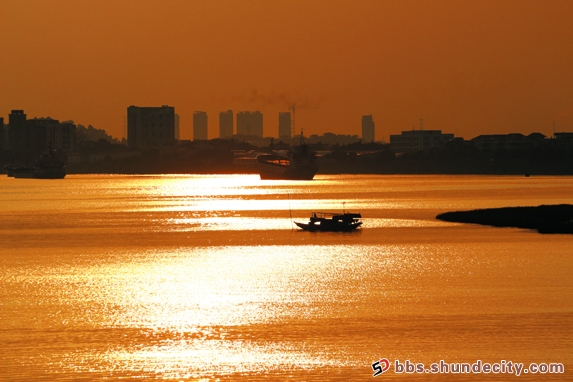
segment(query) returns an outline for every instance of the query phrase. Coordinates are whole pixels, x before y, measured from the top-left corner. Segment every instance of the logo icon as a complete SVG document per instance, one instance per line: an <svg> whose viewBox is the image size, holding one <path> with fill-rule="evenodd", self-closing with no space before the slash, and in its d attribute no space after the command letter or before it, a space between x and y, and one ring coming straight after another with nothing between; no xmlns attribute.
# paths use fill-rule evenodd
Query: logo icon
<svg viewBox="0 0 573 382"><path fill-rule="evenodd" d="M390 363L388 359L384 358L380 359L380 360L375 362L371 365L374 372L373 377L375 377L387 371L390 367Z"/></svg>

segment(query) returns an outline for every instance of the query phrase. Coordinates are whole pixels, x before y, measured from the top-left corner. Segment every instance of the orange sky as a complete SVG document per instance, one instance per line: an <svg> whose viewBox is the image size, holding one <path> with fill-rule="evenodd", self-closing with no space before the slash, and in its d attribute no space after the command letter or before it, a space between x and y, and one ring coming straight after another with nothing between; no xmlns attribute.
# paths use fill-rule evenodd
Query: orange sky
<svg viewBox="0 0 573 382"><path fill-rule="evenodd" d="M277 136L278 111L286 111L290 102L310 107L297 111L297 129L304 128L306 135L329 132L361 135L361 115L372 114L376 125L376 138L388 141L388 135L418 127L422 117L425 129L438 129L469 139L483 133L535 132L551 135L554 121L557 131L573 131L573 1L567 0L455 0L253 1L129 0L0 0L0 115L6 119L11 109L24 109L29 118L45 116L100 128L117 137L123 136L126 108L131 105L146 106L172 105L181 118L181 139L192 138L192 112L203 109L209 115L209 138L218 137L218 112L225 110L260 110L264 115L265 136Z"/></svg>

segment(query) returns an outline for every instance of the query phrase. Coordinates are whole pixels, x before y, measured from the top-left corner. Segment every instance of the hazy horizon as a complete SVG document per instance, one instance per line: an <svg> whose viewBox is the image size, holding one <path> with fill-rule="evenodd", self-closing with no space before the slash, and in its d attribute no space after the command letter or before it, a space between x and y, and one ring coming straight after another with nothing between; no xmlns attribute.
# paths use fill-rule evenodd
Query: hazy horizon
<svg viewBox="0 0 573 382"><path fill-rule="evenodd" d="M6 16L0 24L0 106L0 116L6 119L11 109L23 109L29 117L51 117L103 129L114 137L123 138L127 106L174 106L181 119L181 139L191 139L193 111L207 111L209 118L209 139L218 137L218 114L222 111L260 110L264 115L264 136L277 136L279 113L295 103L299 108L296 114L297 129L304 128L306 135L327 133L361 135L361 115L372 114L376 125L376 140L388 140L389 135L419 127L421 117L427 130L436 129L469 139L481 134L539 132L550 136L555 122L556 131L573 131L573 3L565 0L539 1L518 0L461 2L457 1L281 1L191 2L174 0L166 3L155 1L71 1L46 2L27 0L0 3L0 12Z"/></svg>

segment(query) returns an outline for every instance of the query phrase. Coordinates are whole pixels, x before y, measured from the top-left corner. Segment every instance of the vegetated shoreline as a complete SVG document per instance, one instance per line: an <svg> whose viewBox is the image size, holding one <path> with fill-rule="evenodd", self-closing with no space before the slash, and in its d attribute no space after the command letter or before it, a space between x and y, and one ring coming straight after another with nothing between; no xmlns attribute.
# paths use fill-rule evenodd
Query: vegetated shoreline
<svg viewBox="0 0 573 382"><path fill-rule="evenodd" d="M511 227L537 230L539 233L548 234L573 234L573 205L565 204L551 205L508 207L448 212L437 215L437 219L449 222L469 223L499 227Z"/></svg>

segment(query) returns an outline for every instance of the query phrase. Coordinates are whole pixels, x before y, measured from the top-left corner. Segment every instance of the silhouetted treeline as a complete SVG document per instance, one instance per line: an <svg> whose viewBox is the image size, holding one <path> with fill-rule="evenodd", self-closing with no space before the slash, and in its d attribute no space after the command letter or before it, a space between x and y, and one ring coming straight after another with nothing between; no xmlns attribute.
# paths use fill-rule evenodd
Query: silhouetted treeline
<svg viewBox="0 0 573 382"><path fill-rule="evenodd" d="M532 149L518 150L479 150L470 145L446 147L423 152L399 154L395 155L387 148L372 151L360 150L359 144L351 149L347 147L340 147L336 148L322 159L319 173L368 173L391 174L482 174L505 175L573 175L573 148L566 146L549 146Z"/></svg>
<svg viewBox="0 0 573 382"><path fill-rule="evenodd" d="M78 124L76 128L76 139L78 144L89 141L96 142L102 139L106 140L113 144L121 144L126 145L125 139L120 140L109 135L107 133L104 129L99 129L89 125L86 127L80 124ZM73 121L69 121L69 122L73 123Z"/></svg>
<svg viewBox="0 0 573 382"><path fill-rule="evenodd" d="M449 144L424 152L396 154L390 150L390 145L378 142L365 143L353 142L346 144L327 144L320 142L309 143L309 147L318 153L319 174L355 173L378 174L484 174L507 175L573 175L573 147L549 140L547 145L535 148L514 150L501 149L493 150L478 150L471 142L463 141ZM225 139L180 142L178 147L168 150L131 150L119 143L103 138L96 141L83 141L78 144L74 153L58 152L59 156L66 160L68 173L118 173L137 174L162 173L257 173L256 160L257 153L275 151L286 152L292 145L283 141L269 140L267 146L259 147L245 140ZM2 164L13 163L11 152L2 152ZM238 163L237 158L247 159Z"/></svg>
<svg viewBox="0 0 573 382"><path fill-rule="evenodd" d="M326 145L318 143L309 146L318 153L319 174L356 173L383 174L483 174L506 175L573 175L573 150L566 147L542 148L526 150L514 150L480 151L474 148L462 149L436 149L426 153L415 153L396 155L390 150L388 145L377 143L365 144L358 142L346 145ZM107 156L94 163L68 166L70 172L95 173L233 173L257 173L256 162L250 167L233 165L233 160L238 151L267 152L273 150L287 150L290 146L282 142L273 143L266 147L258 148L246 142L218 139L204 142L191 142L172 151L148 150L136 153L132 156L114 159L113 151ZM96 143L90 143L82 147L83 153L107 148L125 152L125 147L100 141Z"/></svg>
<svg viewBox="0 0 573 382"><path fill-rule="evenodd" d="M114 158L113 151L101 160L90 163L68 164L68 173L107 173L130 174L182 174L205 173L232 173L241 172L233 166L233 150L253 150L257 148L245 142L239 142L231 140L216 139L209 141L201 141L189 142L180 146L177 150L161 150L151 149L140 151L126 150L124 146L107 143L101 140L92 148L109 146L122 151L121 156ZM89 144L90 150L93 145Z"/></svg>

